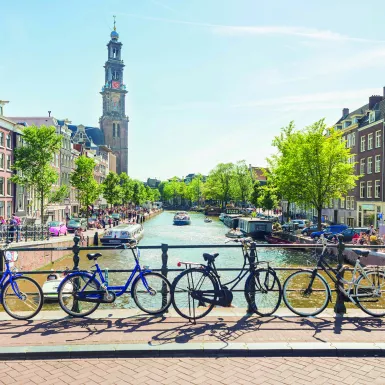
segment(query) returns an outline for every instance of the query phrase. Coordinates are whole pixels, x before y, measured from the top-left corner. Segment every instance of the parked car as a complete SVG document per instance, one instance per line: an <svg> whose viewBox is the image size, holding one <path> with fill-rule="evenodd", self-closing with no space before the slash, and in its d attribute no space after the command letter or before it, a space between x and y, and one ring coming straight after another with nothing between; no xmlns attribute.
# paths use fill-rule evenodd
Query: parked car
<svg viewBox="0 0 385 385"><path fill-rule="evenodd" d="M351 242L353 238L354 235L356 234L360 235L363 231L364 234L368 229L369 228L348 228L340 233L336 234L331 234L327 236L328 241L329 240L332 240L335 235L337 235L337 236L341 234L343 237L343 241L346 242Z"/></svg>
<svg viewBox="0 0 385 385"><path fill-rule="evenodd" d="M348 228L348 226L344 224L339 224L337 225L331 225L325 228L324 230L320 231L316 231L312 233L311 233L310 237L315 240L318 240L323 233L327 238L327 236L337 234L342 232Z"/></svg>
<svg viewBox="0 0 385 385"><path fill-rule="evenodd" d="M68 230L67 229L67 225L66 227L65 223L57 221L53 221L48 223L49 230L50 234L54 236L67 235Z"/></svg>
<svg viewBox="0 0 385 385"><path fill-rule="evenodd" d="M93 228L97 227L98 220L96 218L92 217L93 218L89 218L88 221L88 228Z"/></svg>
<svg viewBox="0 0 385 385"><path fill-rule="evenodd" d="M307 236L311 234L316 231L318 231L318 225L310 225L312 226L305 227L301 232L302 235ZM321 229L322 229L328 226L324 224L323 224L321 224Z"/></svg>
<svg viewBox="0 0 385 385"><path fill-rule="evenodd" d="M307 221L302 219L298 219L294 220L290 221L292 222L284 223L286 224L282 225L282 229L285 231L289 231L289 229L304 229L307 225Z"/></svg>
<svg viewBox="0 0 385 385"><path fill-rule="evenodd" d="M68 232L75 232L76 229L81 228L85 231L87 230L87 222L85 218L72 218L68 223L67 228Z"/></svg>

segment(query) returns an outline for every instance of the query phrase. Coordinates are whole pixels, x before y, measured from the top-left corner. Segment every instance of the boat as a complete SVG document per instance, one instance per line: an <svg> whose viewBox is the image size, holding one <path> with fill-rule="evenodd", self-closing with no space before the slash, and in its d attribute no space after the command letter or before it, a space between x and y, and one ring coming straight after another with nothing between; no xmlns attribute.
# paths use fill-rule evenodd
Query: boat
<svg viewBox="0 0 385 385"><path fill-rule="evenodd" d="M129 241L134 239L138 241L142 238L144 234L144 230L142 224L137 224L131 223L133 224L121 224L115 227L106 230L102 236L100 240L103 245L108 245L117 244L128 243Z"/></svg>
<svg viewBox="0 0 385 385"><path fill-rule="evenodd" d="M185 211L180 211L176 213L173 220L173 224L176 225L180 226L185 225L189 225L191 224L191 220L189 214Z"/></svg>
<svg viewBox="0 0 385 385"><path fill-rule="evenodd" d="M221 208L219 207L206 207L204 214L207 216L218 216L221 212Z"/></svg>
<svg viewBox="0 0 385 385"><path fill-rule="evenodd" d="M226 215L225 213L220 213L219 218L219 220L223 222Z"/></svg>
<svg viewBox="0 0 385 385"><path fill-rule="evenodd" d="M58 301L58 287L61 282L65 278L66 274L64 272L64 275L60 275L57 273L53 273L52 271L47 277L47 281L43 284L42 288L44 300L49 301ZM73 287L70 281L66 284L66 288L63 290L64 296L63 294L64 299L66 297L65 293L68 293L67 297L68 296L69 296L72 291Z"/></svg>
<svg viewBox="0 0 385 385"><path fill-rule="evenodd" d="M238 228L239 229L232 229L228 231L225 235L226 237L231 238L244 238L245 236L243 232Z"/></svg>
<svg viewBox="0 0 385 385"><path fill-rule="evenodd" d="M270 244L293 244L293 243L287 240L279 238L279 237L272 235L265 235L264 237L266 241Z"/></svg>
<svg viewBox="0 0 385 385"><path fill-rule="evenodd" d="M206 223L211 223L212 221L213 220L209 218L205 218L204 221Z"/></svg>
<svg viewBox="0 0 385 385"><path fill-rule="evenodd" d="M239 219L241 216L241 214L226 214L223 223L228 227L232 228L237 228L239 227L238 222L239 224Z"/></svg>
<svg viewBox="0 0 385 385"><path fill-rule="evenodd" d="M255 238L262 238L266 235L271 235L272 231L272 227L273 223L268 220L262 220L253 218L242 217L238 219L238 226L242 233L248 236L251 236Z"/></svg>

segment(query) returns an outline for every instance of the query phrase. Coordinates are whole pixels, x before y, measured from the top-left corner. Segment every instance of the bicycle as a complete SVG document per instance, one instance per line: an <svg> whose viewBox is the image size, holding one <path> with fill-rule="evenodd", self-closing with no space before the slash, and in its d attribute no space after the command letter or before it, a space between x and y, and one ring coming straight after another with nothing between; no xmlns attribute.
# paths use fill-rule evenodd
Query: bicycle
<svg viewBox="0 0 385 385"><path fill-rule="evenodd" d="M223 285L215 265L215 260L219 254L214 254L204 253L203 256L208 265L190 262L179 262L178 266L184 265L186 269L175 278L172 285L172 303L177 313L181 316L190 320L195 320L203 317L210 313L215 305L222 306L230 306L233 299L232 292L239 283L248 274L245 284L244 291L245 298L251 310L261 316L268 316L274 313L280 305L281 299L281 285L278 277L275 271L270 267L269 262L259 261L256 251L255 243L249 238L245 239L234 239L233 241L242 243L242 252L244 259L244 263L238 275L231 281ZM267 267L256 269L256 266L263 263L267 264ZM250 255L248 251L250 248Z"/></svg>
<svg viewBox="0 0 385 385"><path fill-rule="evenodd" d="M355 249L351 249L357 254L357 258L354 267L351 280L347 280L343 278L344 267L338 270L332 267L325 261L327 244L325 237L322 241L323 245L323 249L318 261L317 266L312 270L301 270L290 275L286 280L283 286L283 298L286 305L292 312L300 316L314 316L322 312L328 305L332 298L329 284L323 276L317 272L319 269L323 270L330 279L336 286L338 290L344 294L345 298L349 300L369 315L379 317L385 315L385 302L383 293L385 290L385 277L383 269L377 266L373 266L363 267L360 262L361 257L365 258L369 255L369 250ZM372 304L372 308L368 307Z"/></svg>
<svg viewBox="0 0 385 385"><path fill-rule="evenodd" d="M8 249L9 242L0 251L1 257L4 260L6 268L2 275L0 280L1 302L7 314L16 319L21 320L26 320L31 318L38 314L42 307L44 302L43 292L39 284L31 278L25 276L21 273L18 273L16 268L11 269L10 265L17 261L18 257L17 253L9 250Z"/></svg>
<svg viewBox="0 0 385 385"><path fill-rule="evenodd" d="M67 275L58 287L58 293L59 303L62 309L68 314L74 317L84 317L89 315L95 311L101 303L113 303L116 298L128 292L127 288L131 285L131 295L136 305L144 312L154 315L165 312L171 304L171 285L167 279L161 274L152 272L147 265L142 268L139 263L140 252L137 246L137 241L131 241L129 245L123 244L124 249L131 249L135 262L135 266L124 286L110 286L108 280L108 269L103 272L97 262L98 258L102 257L101 253L87 254L87 259L95 261L95 269L92 273L84 271L78 271Z"/></svg>

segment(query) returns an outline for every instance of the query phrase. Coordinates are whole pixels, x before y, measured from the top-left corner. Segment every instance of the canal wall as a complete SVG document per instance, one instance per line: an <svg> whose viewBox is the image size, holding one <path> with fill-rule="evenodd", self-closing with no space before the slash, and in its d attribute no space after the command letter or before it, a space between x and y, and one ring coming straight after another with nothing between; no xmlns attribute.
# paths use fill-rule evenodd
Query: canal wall
<svg viewBox="0 0 385 385"><path fill-rule="evenodd" d="M17 253L19 257L16 265L20 269L27 271L35 270L52 263L66 256L72 255L72 252L65 250L59 250L62 248L72 247L74 244L74 235L67 235L69 236L57 237L52 237L48 240L42 241L34 241L14 243L11 244L11 248L24 247L22 248L28 247L30 251L21 251ZM90 229L84 233L85 241L81 246L94 246L94 237L96 233L99 239L102 235L104 230ZM163 210L159 209L144 216L144 223L160 214ZM53 251L47 250L35 250L38 249L46 248L56 248L58 249ZM99 240L98 243L100 245Z"/></svg>
<svg viewBox="0 0 385 385"><path fill-rule="evenodd" d="M374 250L376 249L368 249L369 253L368 257L361 258L361 264L365 266L372 265L385 266L385 252L379 251ZM284 232L278 232L274 234L283 239L288 240L294 243L305 244L314 244L314 240L303 236L299 234ZM352 244L346 243L344 253L345 261L353 265L357 258L357 254L351 249L355 246ZM330 248L329 252L337 255L337 248ZM384 249L378 248L385 251Z"/></svg>

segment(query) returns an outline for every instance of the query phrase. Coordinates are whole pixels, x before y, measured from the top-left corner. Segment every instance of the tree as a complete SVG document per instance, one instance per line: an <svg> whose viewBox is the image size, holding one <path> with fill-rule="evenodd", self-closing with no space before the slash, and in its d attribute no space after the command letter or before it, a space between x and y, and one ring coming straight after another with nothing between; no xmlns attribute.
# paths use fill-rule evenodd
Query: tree
<svg viewBox="0 0 385 385"><path fill-rule="evenodd" d="M250 171L246 164L244 160L238 161L234 167L234 183L232 184L233 188L233 192L232 194L235 199L240 200L243 204L247 203L250 199L253 191L253 180L251 176Z"/></svg>
<svg viewBox="0 0 385 385"><path fill-rule="evenodd" d="M187 198L192 202L197 202L199 206L199 204L201 200L204 188L204 184L202 180L202 175L198 174L193 178L191 182L187 187Z"/></svg>
<svg viewBox="0 0 385 385"><path fill-rule="evenodd" d="M152 189L153 197L153 202L155 202L159 201L161 195L159 190L157 188L153 188L155 189Z"/></svg>
<svg viewBox="0 0 385 385"><path fill-rule="evenodd" d="M124 172L123 171L120 175L121 195L123 204L129 204L127 203L132 201L133 197L133 188L134 184L132 179Z"/></svg>
<svg viewBox="0 0 385 385"><path fill-rule="evenodd" d="M133 182L133 195L132 199L135 204L135 205L139 206L143 204L146 200L146 190L143 183L141 181L135 180Z"/></svg>
<svg viewBox="0 0 385 385"><path fill-rule="evenodd" d="M146 191L146 200L152 202L154 202L154 197L153 192L151 188L152 187L147 186L145 187Z"/></svg>
<svg viewBox="0 0 385 385"><path fill-rule="evenodd" d="M93 204L98 197L100 192L99 186L95 179L93 174L95 165L96 165L94 159L81 155L75 160L76 169L71 173L70 178L71 185L77 189L78 196L80 208L84 207L85 209L87 220L88 222L89 214L89 206Z"/></svg>
<svg viewBox="0 0 385 385"><path fill-rule="evenodd" d="M15 149L15 161L13 168L17 173L10 179L15 183L35 191L40 201L41 223L43 224L44 209L50 203L58 202L68 195L68 188L64 185L58 188L54 187L58 181L58 173L51 165L53 158L59 153L61 146L61 136L56 133L55 127L42 125L41 127L33 126L27 127L23 129L23 146Z"/></svg>
<svg viewBox="0 0 385 385"><path fill-rule="evenodd" d="M259 199L259 204L263 209L268 211L272 210L277 207L278 203L278 199L276 193L276 188L273 187L268 184L268 185L261 187L262 193Z"/></svg>
<svg viewBox="0 0 385 385"><path fill-rule="evenodd" d="M216 166L216 168L210 171L206 185L206 196L210 199L221 200L223 209L227 203L230 199L234 181L234 163L221 163Z"/></svg>
<svg viewBox="0 0 385 385"><path fill-rule="evenodd" d="M258 180L256 180L253 184L253 189L251 195L251 199L250 197L251 203L257 208L261 206L259 206L260 202L260 199L263 193L263 188Z"/></svg>
<svg viewBox="0 0 385 385"><path fill-rule="evenodd" d="M111 204L111 205L119 203L122 201L122 188L120 184L120 177L114 172L110 171L106 178L103 182L101 188L102 186L102 190L103 196L106 199L107 203Z"/></svg>
<svg viewBox="0 0 385 385"><path fill-rule="evenodd" d="M294 126L292 122L287 128L282 130L281 136L275 139L273 143L278 149L278 153L269 162L270 174L274 184L283 195L290 198L292 202L306 205L310 204L317 210L318 228L321 228L322 209L332 199L339 198L355 186L355 181L359 178L354 175L354 165L348 162L351 156L350 150L342 139L342 133L333 129L327 130L324 120L322 119L307 127L303 130L294 132Z"/></svg>

